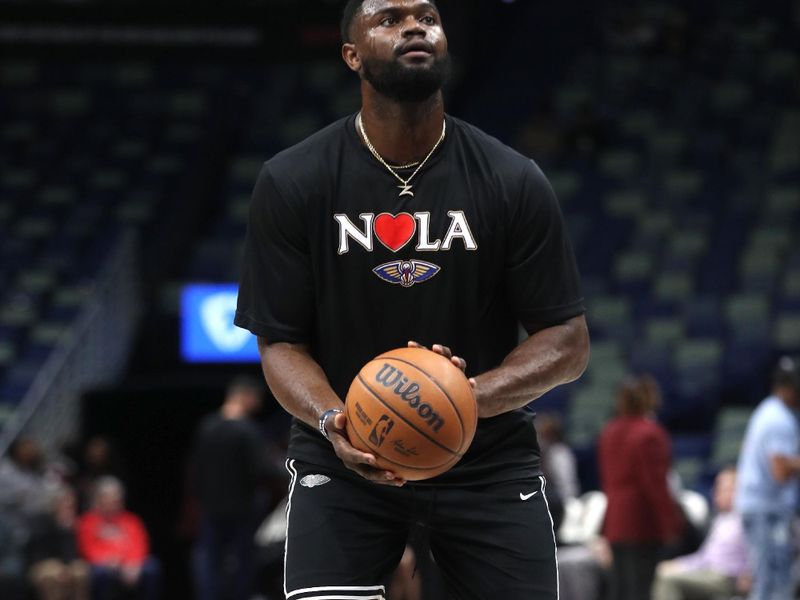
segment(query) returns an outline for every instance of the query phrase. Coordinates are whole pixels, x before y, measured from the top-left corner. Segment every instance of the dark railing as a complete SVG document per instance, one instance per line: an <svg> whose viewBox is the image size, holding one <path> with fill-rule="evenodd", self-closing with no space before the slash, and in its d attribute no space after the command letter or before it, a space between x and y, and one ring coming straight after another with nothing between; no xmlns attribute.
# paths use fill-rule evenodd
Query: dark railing
<svg viewBox="0 0 800 600"><path fill-rule="evenodd" d="M49 451L53 446L72 438L78 433L80 424L80 395L86 389L107 384L116 380L125 368L141 310L139 271L137 263L137 242L135 233L129 232L122 237L113 250L94 283L92 292L78 316L66 329L16 409L5 422L0 433L0 458L4 455L13 441L23 432L32 435Z"/></svg>

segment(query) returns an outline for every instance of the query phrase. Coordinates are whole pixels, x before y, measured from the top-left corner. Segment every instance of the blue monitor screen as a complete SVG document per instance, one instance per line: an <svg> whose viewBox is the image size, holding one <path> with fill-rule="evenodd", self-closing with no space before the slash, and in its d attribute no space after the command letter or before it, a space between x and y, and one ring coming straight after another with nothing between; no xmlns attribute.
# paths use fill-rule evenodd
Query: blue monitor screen
<svg viewBox="0 0 800 600"><path fill-rule="evenodd" d="M248 331L236 327L233 323L236 306L238 288L237 284L196 284L183 287L181 302L181 355L184 360L191 363L231 362L236 363L259 362L256 337Z"/></svg>

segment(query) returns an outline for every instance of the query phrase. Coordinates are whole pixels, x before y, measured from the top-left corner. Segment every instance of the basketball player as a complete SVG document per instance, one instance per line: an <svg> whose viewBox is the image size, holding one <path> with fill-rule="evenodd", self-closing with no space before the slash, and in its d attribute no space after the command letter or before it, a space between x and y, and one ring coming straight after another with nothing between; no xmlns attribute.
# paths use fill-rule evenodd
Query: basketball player
<svg viewBox="0 0 800 600"><path fill-rule="evenodd" d="M588 359L588 338L578 274L557 201L542 171L532 162L472 126L444 113L441 89L449 68L448 46L438 10L431 0L350 0L343 13L343 60L361 79L362 109L269 160L263 167L253 194L236 322L258 336L264 374L278 402L295 417L287 464L291 476L285 567L285 594L292 600L385 597L384 584L402 556L410 526L421 521L428 529L431 549L455 599L549 600L558 598L555 545L531 414L523 407L553 388L580 376ZM406 344L412 339L450 358L473 379L480 419L474 441L463 459L449 472L428 481L408 484L391 473L374 468L375 456L353 449L346 436L343 403L349 384L364 363L380 353ZM518 322L529 335L518 345Z"/></svg>

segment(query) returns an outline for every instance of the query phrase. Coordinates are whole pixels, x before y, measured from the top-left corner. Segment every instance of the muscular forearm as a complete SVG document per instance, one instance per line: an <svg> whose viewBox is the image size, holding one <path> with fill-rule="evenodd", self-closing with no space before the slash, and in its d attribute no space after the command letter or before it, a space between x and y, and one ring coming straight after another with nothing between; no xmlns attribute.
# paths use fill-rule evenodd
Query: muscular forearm
<svg viewBox="0 0 800 600"><path fill-rule="evenodd" d="M523 406L557 386L577 379L583 372L588 361L589 351L589 336L584 316L579 316L561 325L546 328L533 334L513 350L498 368L476 377L476 393L480 418L494 416Z"/></svg>
<svg viewBox="0 0 800 600"><path fill-rule="evenodd" d="M259 348L264 375L274 396L286 411L315 429L319 426L320 415L331 408L344 409L343 402L333 390L323 370L304 345L280 343L269 345L259 337ZM401 486L406 482L391 472L377 467L375 456L354 448L350 443L346 433L346 414L340 413L327 419L324 427L333 449L345 466L368 480L384 485Z"/></svg>
<svg viewBox="0 0 800 600"><path fill-rule="evenodd" d="M319 416L325 411L332 408L343 409L343 404L331 387L325 374L320 366L309 353L306 346L299 344L276 343L268 345L265 340L259 337L259 346L262 368L267 382L274 396L286 411L316 429L318 425Z"/></svg>

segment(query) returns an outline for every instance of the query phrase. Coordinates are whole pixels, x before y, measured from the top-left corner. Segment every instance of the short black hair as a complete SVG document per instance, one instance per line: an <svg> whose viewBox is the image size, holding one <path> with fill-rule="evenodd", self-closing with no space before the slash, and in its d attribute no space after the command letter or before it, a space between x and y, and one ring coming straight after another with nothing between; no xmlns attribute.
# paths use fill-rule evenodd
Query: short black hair
<svg viewBox="0 0 800 600"><path fill-rule="evenodd" d="M350 43L352 40L350 34L350 30L353 21L360 9L364 1L365 0L349 0L345 6L343 12L340 26L341 30L341 35L343 43Z"/></svg>
<svg viewBox="0 0 800 600"><path fill-rule="evenodd" d="M351 43L352 41L350 31L353 21L360 10L365 0L348 0L348 1L344 8L340 25L340 32L343 43ZM435 2L431 1L431 3L435 8L436 6Z"/></svg>

